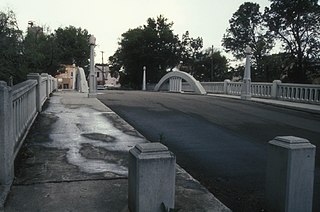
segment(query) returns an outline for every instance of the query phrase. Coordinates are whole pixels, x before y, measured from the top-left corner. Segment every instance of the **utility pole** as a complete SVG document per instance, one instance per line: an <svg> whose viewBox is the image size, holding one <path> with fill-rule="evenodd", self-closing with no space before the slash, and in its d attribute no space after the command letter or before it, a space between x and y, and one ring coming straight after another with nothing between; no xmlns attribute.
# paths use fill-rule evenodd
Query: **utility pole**
<svg viewBox="0 0 320 212"><path fill-rule="evenodd" d="M104 51L101 51L102 55L102 76L103 86L105 83L105 77L104 64L104 59L103 54L104 56Z"/></svg>
<svg viewBox="0 0 320 212"><path fill-rule="evenodd" d="M212 44L211 55L211 76L210 79L211 77L211 82L213 82L213 46Z"/></svg>

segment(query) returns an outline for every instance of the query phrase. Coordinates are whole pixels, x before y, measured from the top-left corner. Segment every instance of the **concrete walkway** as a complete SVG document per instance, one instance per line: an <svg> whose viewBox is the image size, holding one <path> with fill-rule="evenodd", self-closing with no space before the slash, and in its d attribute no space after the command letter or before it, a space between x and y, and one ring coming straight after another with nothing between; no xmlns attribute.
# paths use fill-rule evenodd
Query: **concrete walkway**
<svg viewBox="0 0 320 212"><path fill-rule="evenodd" d="M28 135L15 163L15 179L3 210L7 212L12 211L91 211L128 212L127 206L128 174L127 166L128 150L139 143L148 142L144 137L112 111L95 98L87 98L87 94L83 94L72 92L56 92L46 104L43 111L39 115ZM231 211L180 167L178 165L176 183L176 208L180 208L180 211Z"/></svg>

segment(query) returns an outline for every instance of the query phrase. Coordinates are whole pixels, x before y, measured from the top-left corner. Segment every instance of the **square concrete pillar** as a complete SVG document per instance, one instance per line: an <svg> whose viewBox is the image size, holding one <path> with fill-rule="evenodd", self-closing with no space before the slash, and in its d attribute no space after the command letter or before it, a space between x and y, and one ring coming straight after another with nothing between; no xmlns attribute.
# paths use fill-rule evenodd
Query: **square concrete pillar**
<svg viewBox="0 0 320 212"><path fill-rule="evenodd" d="M128 205L131 212L162 212L161 205L163 203L170 208L174 208L175 186L175 169L176 159L173 153L167 150L169 149L160 143L145 143L143 144L137 144L134 148L129 151L129 182Z"/></svg>
<svg viewBox="0 0 320 212"><path fill-rule="evenodd" d="M27 75L27 79L37 80L35 81L37 81L36 92L36 102L37 112L41 113L40 112L42 111L41 94L41 75L40 75L37 73L30 73Z"/></svg>
<svg viewBox="0 0 320 212"><path fill-rule="evenodd" d="M14 147L12 118L12 101L11 88L7 86L6 82L0 81L0 186L10 186L13 180L14 176Z"/></svg>
<svg viewBox="0 0 320 212"><path fill-rule="evenodd" d="M281 81L279 80L274 80L272 84L271 94L271 98L276 99L277 99L278 92L278 88L281 83Z"/></svg>
<svg viewBox="0 0 320 212"><path fill-rule="evenodd" d="M223 91L224 89L224 94L229 94L228 83L229 85L230 81L231 80L227 79L225 80L224 81L224 87Z"/></svg>
<svg viewBox="0 0 320 212"><path fill-rule="evenodd" d="M282 137L277 137L269 142L268 156L266 178L266 196L267 210L274 212L312 212L312 206L315 160L315 149L317 148L306 139L290 136L284 136Z"/></svg>
<svg viewBox="0 0 320 212"><path fill-rule="evenodd" d="M50 96L50 86L49 82L50 84L49 79L49 75L46 73L41 73L41 77L47 78L46 79L46 97L49 98Z"/></svg>

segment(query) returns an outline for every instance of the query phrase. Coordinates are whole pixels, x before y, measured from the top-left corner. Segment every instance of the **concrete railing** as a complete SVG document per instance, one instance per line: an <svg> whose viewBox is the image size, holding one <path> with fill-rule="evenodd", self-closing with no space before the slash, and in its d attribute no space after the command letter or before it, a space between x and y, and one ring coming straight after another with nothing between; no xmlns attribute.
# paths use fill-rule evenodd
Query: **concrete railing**
<svg viewBox="0 0 320 212"><path fill-rule="evenodd" d="M320 85L300 84L295 84L283 83L279 80L276 80L271 83L251 82L251 94L253 97L264 98L269 98L287 101L299 102L315 104L320 104ZM223 94L234 95L241 95L242 82L230 82L230 80L226 80L223 82L203 82L201 83L205 89L209 93ZM182 89L184 91L184 85Z"/></svg>
<svg viewBox="0 0 320 212"><path fill-rule="evenodd" d="M221 93L221 94L225 93L224 88L224 82L203 82L201 83L205 90L210 93Z"/></svg>
<svg viewBox="0 0 320 212"><path fill-rule="evenodd" d="M0 186L10 186L13 180L14 174L14 160L24 140L38 113L40 112L43 105L46 100L53 91L57 89L57 84L56 79L47 74L40 75L36 73L28 74L28 80L9 88L5 82L0 81Z"/></svg>
<svg viewBox="0 0 320 212"><path fill-rule="evenodd" d="M280 84L278 85L277 94L277 98L282 100L298 102L312 103L319 104L320 102L320 85L315 85L295 84L291 84L283 83L285 84Z"/></svg>
<svg viewBox="0 0 320 212"><path fill-rule="evenodd" d="M251 92L252 96L256 97L267 98L271 98L272 96L272 83L252 83L251 86Z"/></svg>
<svg viewBox="0 0 320 212"><path fill-rule="evenodd" d="M241 95L241 93L242 83L240 82L228 82L228 80L225 84L225 86L228 86L225 88L224 89L226 93L226 94L237 95Z"/></svg>
<svg viewBox="0 0 320 212"><path fill-rule="evenodd" d="M22 143L23 137L27 128L29 127L37 113L36 106L36 100L35 102L36 96L37 82L34 80L28 80L24 82L17 85L12 88L12 118L13 132L14 152L14 156L16 155Z"/></svg>

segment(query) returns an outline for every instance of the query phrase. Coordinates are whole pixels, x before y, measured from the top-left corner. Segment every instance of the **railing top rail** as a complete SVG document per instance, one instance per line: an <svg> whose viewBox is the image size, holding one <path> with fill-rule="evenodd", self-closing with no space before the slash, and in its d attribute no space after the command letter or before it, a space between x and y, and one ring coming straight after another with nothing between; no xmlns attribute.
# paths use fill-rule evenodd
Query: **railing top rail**
<svg viewBox="0 0 320 212"><path fill-rule="evenodd" d="M201 84L224 84L224 82L201 82Z"/></svg>
<svg viewBox="0 0 320 212"><path fill-rule="evenodd" d="M302 84L286 83L282 83L278 85L280 86L295 87L300 87L315 88L320 88L320 85L316 84Z"/></svg>
<svg viewBox="0 0 320 212"><path fill-rule="evenodd" d="M255 85L268 85L272 86L273 84L274 83L262 82L253 82L250 84Z"/></svg>
<svg viewBox="0 0 320 212"><path fill-rule="evenodd" d="M242 84L242 82L234 82L230 81L230 82L227 83L229 84Z"/></svg>
<svg viewBox="0 0 320 212"><path fill-rule="evenodd" d="M37 80L33 80L29 79L31 80L27 80L16 85L12 87L12 96L13 100L17 99L18 98L29 91L31 89L37 85Z"/></svg>

